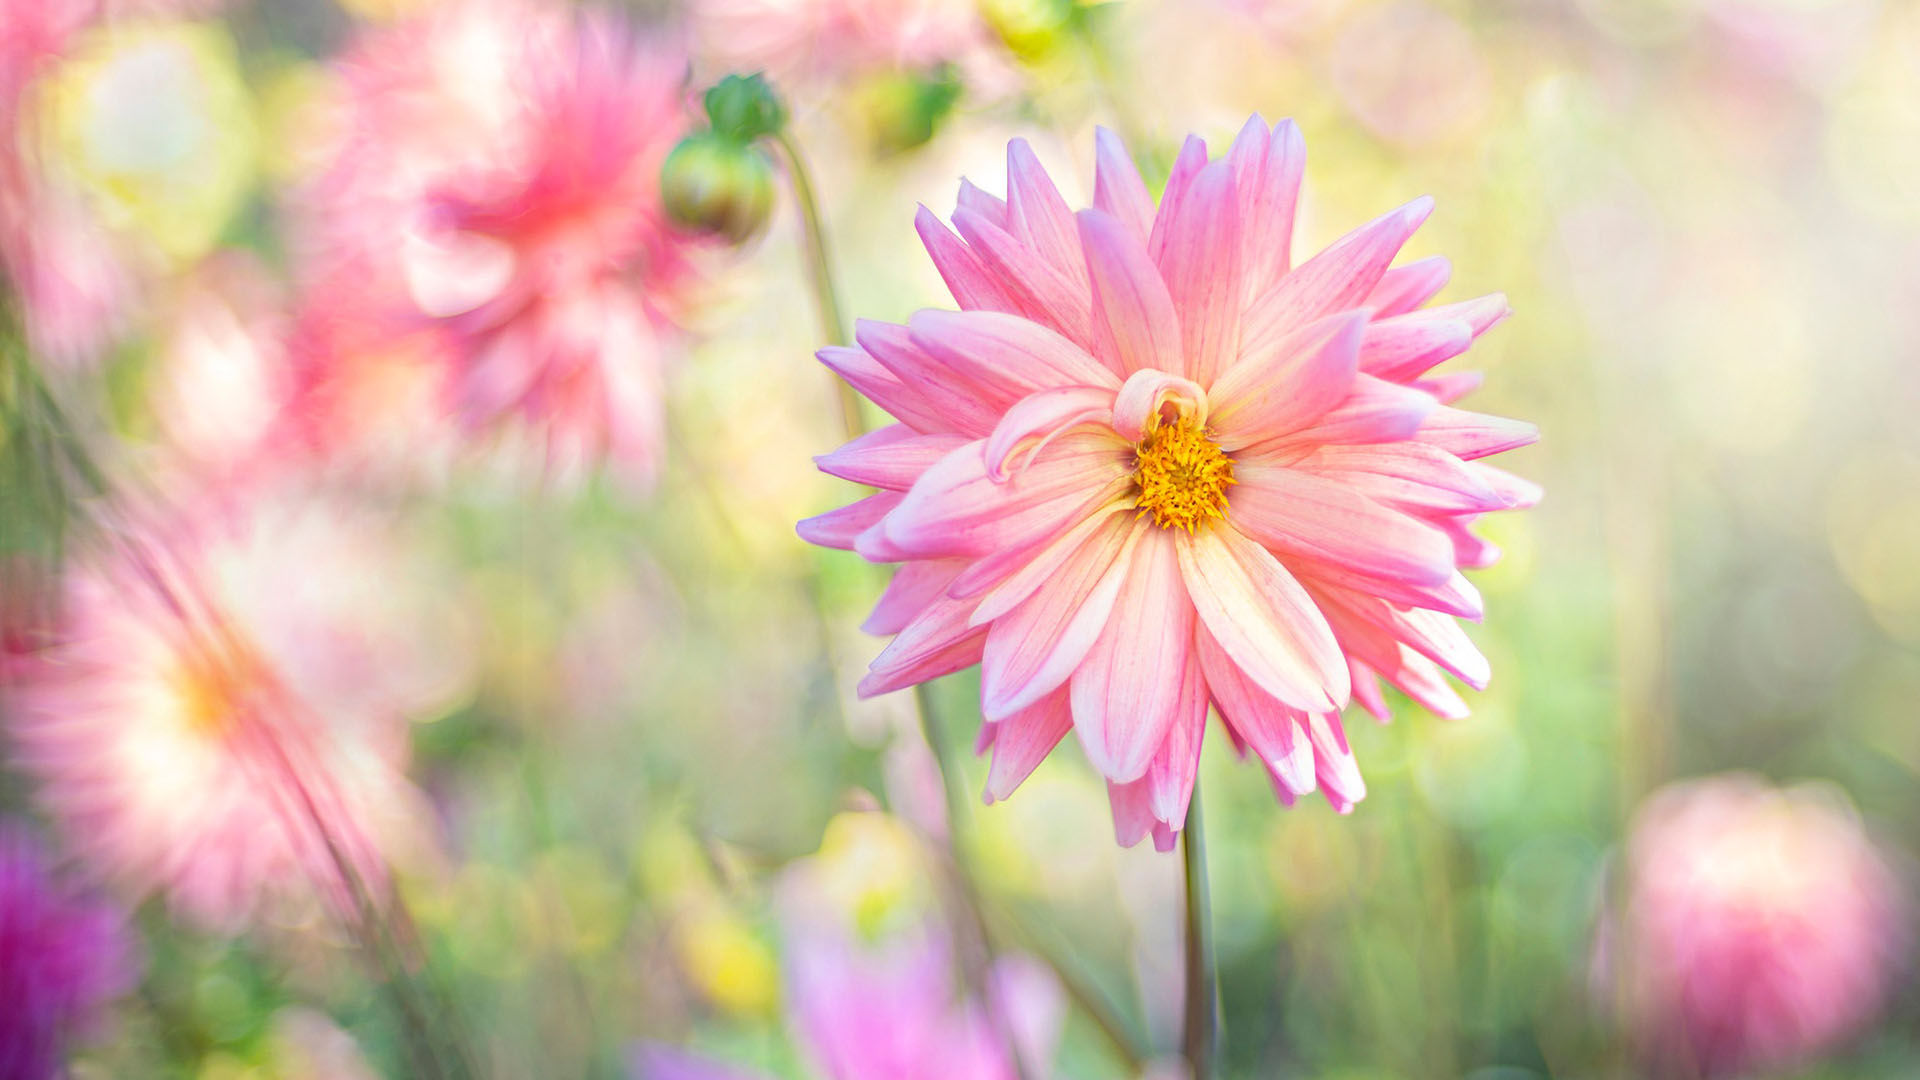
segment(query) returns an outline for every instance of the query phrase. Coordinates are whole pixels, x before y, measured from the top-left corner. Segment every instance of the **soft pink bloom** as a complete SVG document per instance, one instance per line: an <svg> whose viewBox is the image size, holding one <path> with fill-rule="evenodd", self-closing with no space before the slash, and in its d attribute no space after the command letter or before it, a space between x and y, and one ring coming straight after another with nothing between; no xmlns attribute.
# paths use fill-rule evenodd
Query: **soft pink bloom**
<svg viewBox="0 0 1920 1080"><path fill-rule="evenodd" d="M1007 200L963 183L951 232L923 207L918 230L963 311L919 311L906 326L861 322L857 347L823 349L821 360L899 420L818 459L822 470L882 491L799 525L805 539L903 565L865 626L894 637L860 687L863 696L888 692L980 663L989 800L1005 798L1071 728L1109 786L1119 841L1171 847L1186 813L1210 702L1231 736L1268 766L1283 802L1319 788L1343 811L1365 792L1339 718L1350 697L1384 717L1379 677L1444 717L1467 712L1441 673L1483 687L1488 664L1453 619L1481 616L1480 598L1458 569L1488 565L1498 552L1467 529L1477 514L1533 503L1537 489L1476 459L1533 441L1533 426L1452 408L1476 377L1428 374L1509 312L1501 295L1425 309L1449 274L1440 257L1388 267L1432 205L1423 198L1361 227L1297 268L1288 259L1305 146L1291 121L1270 129L1256 116L1217 162L1191 137L1179 156L1157 210L1118 139L1099 133L1094 208L1073 214L1023 140L1010 145Z"/></svg>
<svg viewBox="0 0 1920 1080"><path fill-rule="evenodd" d="M102 1005L131 988L137 969L129 933L118 911L77 891L55 876L43 851L28 832L14 823L0 823L0 1004L0 1080L52 1080L65 1074L62 1065L66 1043L89 1026Z"/></svg>
<svg viewBox="0 0 1920 1080"><path fill-rule="evenodd" d="M157 366L150 379L152 411L170 452L203 471L226 470L241 474L271 461L272 443L287 408L292 386L283 344L287 330L281 304L268 270L252 257L226 251L211 258L179 285L158 329Z"/></svg>
<svg viewBox="0 0 1920 1080"><path fill-rule="evenodd" d="M44 646L8 673L6 721L15 760L74 849L99 873L136 895L164 891L180 911L209 925L232 929L267 901L289 913L316 893L344 904L340 859L377 891L386 859L413 842L414 794L401 775L408 744L407 716L439 706L458 690L463 670L448 649L447 627L410 591L421 578L384 526L327 499L258 492L204 497L116 531L109 549L68 571L59 623Z"/></svg>
<svg viewBox="0 0 1920 1080"><path fill-rule="evenodd" d="M452 414L467 435L530 443L547 467L562 472L608 456L642 478L652 472L663 436L661 372L691 286L688 241L665 221L658 194L659 165L686 127L683 57L664 43L643 39L613 19L529 2L475 0L444 5L412 21L367 32L339 64L341 88L328 160L295 201L304 251L303 337L294 347L308 382L323 399L395 350L431 366L436 410ZM408 417L416 428L435 418Z"/></svg>
<svg viewBox="0 0 1920 1080"><path fill-rule="evenodd" d="M102 13L96 0L0 0L0 270L17 296L29 343L39 357L61 364L89 361L121 329L136 289L123 252L86 207L80 196L45 171L40 152L44 139L30 105L37 82L66 54L76 36Z"/></svg>
<svg viewBox="0 0 1920 1080"><path fill-rule="evenodd" d="M989 37L974 0L702 0L693 10L703 48L729 67L772 70L783 77L838 77L878 71L925 68L961 58L984 44Z"/></svg>
<svg viewBox="0 0 1920 1080"><path fill-rule="evenodd" d="M1832 1048L1876 1017L1906 953L1908 904L1900 884L1841 795L1813 785L1779 790L1752 776L1730 775L1674 784L1652 796L1640 811L1627 842L1623 907L1607 924L1596 949L1596 983L1619 1005L1645 1051L1669 1074L1721 1075L1786 1066Z"/></svg>

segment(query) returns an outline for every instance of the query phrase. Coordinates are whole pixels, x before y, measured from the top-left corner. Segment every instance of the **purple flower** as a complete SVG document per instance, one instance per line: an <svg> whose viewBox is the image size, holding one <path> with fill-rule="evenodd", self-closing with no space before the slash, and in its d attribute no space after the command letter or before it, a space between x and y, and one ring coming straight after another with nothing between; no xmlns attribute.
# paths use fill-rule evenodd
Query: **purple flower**
<svg viewBox="0 0 1920 1080"><path fill-rule="evenodd" d="M0 823L0 1003L0 1080L45 1080L58 1074L67 1039L86 1028L101 1004L130 988L137 972L130 941L120 915L110 906L80 894L55 878L39 845L20 825Z"/></svg>

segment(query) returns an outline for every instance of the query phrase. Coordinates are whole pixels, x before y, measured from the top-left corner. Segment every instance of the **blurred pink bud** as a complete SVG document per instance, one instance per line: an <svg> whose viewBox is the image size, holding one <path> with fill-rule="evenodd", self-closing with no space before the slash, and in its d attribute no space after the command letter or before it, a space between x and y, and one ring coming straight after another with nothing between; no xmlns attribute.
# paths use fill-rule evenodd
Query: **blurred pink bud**
<svg viewBox="0 0 1920 1080"><path fill-rule="evenodd" d="M1777 790L1755 776L1729 775L1673 784L1644 803L1627 842L1622 917L1608 917L1596 949L1596 985L1618 1004L1638 1043L1662 1072L1683 1075L1720 1075L1781 1067L1833 1048L1876 1016L1907 951L1906 897L1893 871L1871 843L1855 813L1837 791L1810 785Z"/></svg>

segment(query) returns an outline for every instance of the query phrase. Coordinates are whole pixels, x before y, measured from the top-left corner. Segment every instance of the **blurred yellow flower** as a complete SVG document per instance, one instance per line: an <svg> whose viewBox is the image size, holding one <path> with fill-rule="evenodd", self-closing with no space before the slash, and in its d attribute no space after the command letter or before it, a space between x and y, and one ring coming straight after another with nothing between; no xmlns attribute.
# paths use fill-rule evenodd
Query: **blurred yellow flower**
<svg viewBox="0 0 1920 1080"><path fill-rule="evenodd" d="M737 1015L763 1015L772 1012L779 1000L779 980L777 964L768 945L737 915L716 903L702 906L677 927L672 938L676 956L684 972L703 995L718 1008Z"/></svg>

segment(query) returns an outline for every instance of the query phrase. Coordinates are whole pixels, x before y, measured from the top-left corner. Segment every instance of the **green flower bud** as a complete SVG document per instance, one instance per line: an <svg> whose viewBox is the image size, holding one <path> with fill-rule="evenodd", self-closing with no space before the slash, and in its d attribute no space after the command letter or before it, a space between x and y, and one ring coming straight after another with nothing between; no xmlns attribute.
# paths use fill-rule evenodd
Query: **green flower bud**
<svg viewBox="0 0 1920 1080"><path fill-rule="evenodd" d="M962 91L957 74L949 65L927 72L892 72L878 76L864 86L858 96L874 148L883 154L907 151L928 142L952 110Z"/></svg>
<svg viewBox="0 0 1920 1080"><path fill-rule="evenodd" d="M705 131L683 139L668 156L662 168L661 194L665 208L673 222L697 231L720 236L736 246L755 236L770 218L774 200L772 165L763 153L751 145Z"/></svg>
<svg viewBox="0 0 1920 1080"><path fill-rule="evenodd" d="M715 133L743 144L777 134L784 128L787 117L785 106L763 75L757 73L750 76L728 75L707 91L704 101L710 125Z"/></svg>

